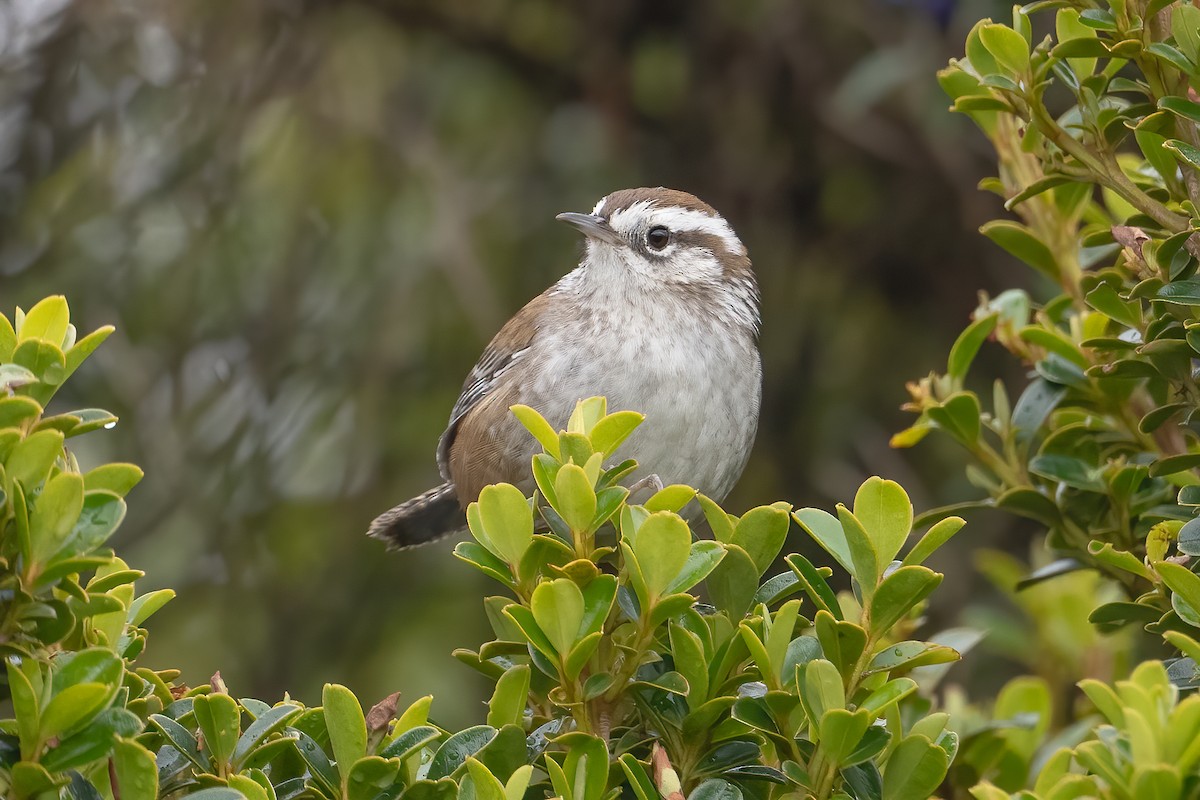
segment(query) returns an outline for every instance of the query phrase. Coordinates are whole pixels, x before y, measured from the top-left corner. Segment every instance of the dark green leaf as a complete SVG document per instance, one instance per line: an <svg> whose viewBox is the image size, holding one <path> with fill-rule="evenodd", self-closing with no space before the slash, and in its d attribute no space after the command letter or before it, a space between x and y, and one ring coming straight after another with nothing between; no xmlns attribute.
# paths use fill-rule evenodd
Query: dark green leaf
<svg viewBox="0 0 1200 800"><path fill-rule="evenodd" d="M431 759L426 777L431 781L450 776L465 763L467 757L474 755L495 738L498 732L496 728L486 725L480 725L465 729L455 734L445 741Z"/></svg>

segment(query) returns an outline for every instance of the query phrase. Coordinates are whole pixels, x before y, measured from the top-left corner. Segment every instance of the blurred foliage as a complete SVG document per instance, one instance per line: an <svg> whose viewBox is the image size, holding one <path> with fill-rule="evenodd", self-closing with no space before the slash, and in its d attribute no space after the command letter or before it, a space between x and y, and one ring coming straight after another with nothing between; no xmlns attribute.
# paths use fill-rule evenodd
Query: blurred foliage
<svg viewBox="0 0 1200 800"><path fill-rule="evenodd" d="M372 516L434 481L433 448L465 374L501 321L574 265L579 242L553 222L555 212L590 208L599 196L623 186L667 184L694 191L722 210L749 245L764 292L764 410L758 446L730 507L743 508L780 496L815 504L848 494L873 471L903 477L921 507L963 496L962 478L939 466L911 467L885 448L883 431L899 424L900 385L952 337L983 275L1005 275L1005 254L984 250L972 230L994 212L972 186L985 167L985 145L949 114L932 77L976 19L1005 7L992 1L700 2L557 4L542 0L321 2L293 0L46 0L0 4L0 293L9 307L69 289L78 319L119 328L92 369L65 392L116 412L123 434L83 441L80 461L134 460L148 471L119 539L130 560L148 567L153 584L181 590L148 656L162 665L188 663L196 680L217 669L260 697L288 690L314 701L324 680L339 679L367 696L440 690L452 716L465 721L486 687L461 687L437 656L484 633L467 575L435 548L388 559L360 535ZM970 593L970 583L953 574L943 590L953 609Z"/></svg>

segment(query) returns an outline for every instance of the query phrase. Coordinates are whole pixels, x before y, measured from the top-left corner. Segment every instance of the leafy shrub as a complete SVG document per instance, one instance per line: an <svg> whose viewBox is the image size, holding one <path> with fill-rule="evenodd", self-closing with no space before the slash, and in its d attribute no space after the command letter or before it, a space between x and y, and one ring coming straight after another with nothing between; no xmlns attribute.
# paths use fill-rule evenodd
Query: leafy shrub
<svg viewBox="0 0 1200 800"><path fill-rule="evenodd" d="M1107 8L1041 2L1014 10L1012 27L984 20L967 37L967 55L939 75L955 106L978 124L998 151L1000 175L981 184L999 194L1021 221L997 220L982 226L986 235L1030 266L1058 293L1040 304L1018 289L985 299L950 352L946 372L910 385L917 422L893 439L896 445L910 446L934 428L953 436L975 459L968 475L989 497L973 505L994 506L1044 524L1049 548L1063 557L1043 577L1088 565L1123 585L1129 598L1100 605L1091 620L1107 629L1139 623L1155 633L1194 636L1199 625L1200 581L1185 565L1200 552L1200 483L1196 423L1200 418L1200 391L1194 375L1194 360L1200 353L1198 253L1200 220L1200 107L1194 92L1200 81L1200 10L1190 3L1112 1ZM968 369L981 344L990 337L1031 368L1033 380L1013 405L1003 384L996 383L987 412L979 395L964 385ZM1052 13L1056 35L1034 41L1031 16ZM1193 661L1171 667L1183 686L1195 680Z"/></svg>
<svg viewBox="0 0 1200 800"><path fill-rule="evenodd" d="M1199 397L1197 382L1200 226L1200 9L1186 2L1111 0L1107 3L1041 2L1014 8L1011 26L984 19L968 35L965 58L953 61L939 76L956 109L972 118L997 150L999 175L980 184L999 195L1018 219L993 220L981 232L1035 271L1042 302L1017 288L986 297L949 353L946 370L909 385L916 422L893 438L895 446L912 446L934 429L952 437L972 456L967 475L986 497L953 508L994 507L1041 523L1053 560L1018 582L1007 564L989 566L1011 592L1081 569L1095 570L1103 579L1082 593L1051 592L1050 597L1081 604L1100 636L1142 627L1180 651L1176 660L1144 663L1113 687L1087 678L1079 684L1090 703L1079 703L1054 677L1019 677L1004 689L991 716L963 705L963 754L952 781L963 788L983 777L975 797L1183 797L1195 794L1194 697L1179 702L1179 691L1199 686L1200 579L1191 568L1200 552ZM967 385L968 369L986 340L996 341L1030 370L1031 381L1014 402L998 380L986 400ZM1129 661L1136 639L1106 640L1111 662ZM1066 607L1042 605L1037 625L1050 627ZM1059 650L1073 639L1097 646L1096 635L1059 636ZM1069 680L1085 678L1083 662L1076 661ZM1102 725L1086 713L1090 704L1105 717ZM1054 34L1037 39L1039 23Z"/></svg>
<svg viewBox="0 0 1200 800"><path fill-rule="evenodd" d="M538 491L529 499L512 485L489 486L467 512L473 540L459 544L456 555L501 584L506 593L483 602L497 639L456 657L496 681L485 723L452 733L431 722L428 696L400 709L396 694L367 710L344 686L326 685L319 707L234 698L218 674L198 689L179 683L179 671L151 671L135 663L147 640L143 622L173 596L167 589L138 596L133 585L141 576L104 546L124 516L124 496L142 476L134 465L107 464L82 473L65 440L116 422L110 414L92 409L55 415L43 411L56 390L110 332L107 327L77 341L65 299L54 296L0 324L0 456L3 492L0 585L5 601L0 620L11 718L0 721L0 789L6 797L149 798L162 795L263 800L298 797L516 800L548 794L573 800L603 800L625 791L637 797L763 798L787 794L924 799L942 782L959 744L945 713L931 713L909 671L958 659L952 647L908 639L927 597L943 578L921 563L964 524L956 517L938 522L899 559L912 529L912 505L898 484L872 477L837 515L775 503L735 517L687 486L666 486L638 504L618 482L637 467L631 460L604 467L643 417L629 410L608 414L602 397L580 402L566 431L555 431L531 408L513 410L545 448L531 464ZM790 553L781 572L771 574L794 518L851 578L854 592L836 595L827 581L833 570ZM703 519L716 538L697 540L688 519ZM698 603L695 587L704 584L711 605ZM816 612L805 619L800 594Z"/></svg>

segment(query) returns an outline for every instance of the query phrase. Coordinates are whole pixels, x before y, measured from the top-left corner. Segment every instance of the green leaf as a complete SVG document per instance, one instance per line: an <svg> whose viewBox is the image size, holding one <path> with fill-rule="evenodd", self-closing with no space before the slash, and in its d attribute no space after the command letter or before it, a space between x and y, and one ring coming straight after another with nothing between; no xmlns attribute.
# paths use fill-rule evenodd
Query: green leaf
<svg viewBox="0 0 1200 800"><path fill-rule="evenodd" d="M40 763L49 770L56 772L80 768L109 756L116 736L133 737L142 731L143 725L136 715L123 708L107 708L99 713L94 720L78 732L62 740L40 758Z"/></svg>
<svg viewBox="0 0 1200 800"><path fill-rule="evenodd" d="M637 412L625 410L610 414L599 420L593 428L590 435L591 442L595 451L604 453L607 457L611 457L625 440L645 419L644 415Z"/></svg>
<svg viewBox="0 0 1200 800"><path fill-rule="evenodd" d="M498 729L506 724L522 724L524 714L528 700L530 681L530 667L526 665L518 665L508 668L498 681L489 704L489 711L487 717L487 724Z"/></svg>
<svg viewBox="0 0 1200 800"><path fill-rule="evenodd" d="M56 797L60 794L54 790L67 782L65 778L56 779L49 774L44 767L39 764L27 762L18 762L11 768L11 788L17 798L51 798Z"/></svg>
<svg viewBox="0 0 1200 800"><path fill-rule="evenodd" d="M1183 566L1170 562L1155 562L1154 567L1163 581L1173 592L1179 594L1194 609L1200 611L1200 577Z"/></svg>
<svg viewBox="0 0 1200 800"><path fill-rule="evenodd" d="M728 514L715 502L701 493L697 498L700 504L706 519L713 532L714 537L718 542L729 543L734 529L733 525L734 519Z"/></svg>
<svg viewBox="0 0 1200 800"><path fill-rule="evenodd" d="M182 754L198 769L203 772L208 771L210 766L200 753L195 739L191 733L175 720L164 715L156 714L150 714L148 723L155 728L167 739L168 743Z"/></svg>
<svg viewBox="0 0 1200 800"><path fill-rule="evenodd" d="M709 665L705 655L704 645L696 634L673 622L669 626L669 639L675 667L688 683L689 688L687 702L690 710L695 710L708 700L709 679L708 674Z"/></svg>
<svg viewBox="0 0 1200 800"><path fill-rule="evenodd" d="M1122 300L1115 289L1109 283L1100 283L1085 295L1085 299L1088 304L1110 318L1130 328L1138 327L1141 323L1141 303Z"/></svg>
<svg viewBox="0 0 1200 800"><path fill-rule="evenodd" d="M961 517L952 516L935 523L922 537L903 559L903 565L918 565L922 563L934 552L944 544L960 530L966 523Z"/></svg>
<svg viewBox="0 0 1200 800"><path fill-rule="evenodd" d="M535 410L527 405L511 405L510 410L517 419L534 437L541 444L545 451L557 459L560 458L558 434L548 422Z"/></svg>
<svg viewBox="0 0 1200 800"><path fill-rule="evenodd" d="M228 764L236 747L240 732L240 710L235 700L227 694L219 693L195 696L193 707L197 723L203 736L203 746L217 764Z"/></svg>
<svg viewBox="0 0 1200 800"><path fill-rule="evenodd" d="M130 605L128 612L128 624L135 626L140 626L147 619L163 607L168 602L176 596L174 590L168 589L161 589L144 594L136 598Z"/></svg>
<svg viewBox="0 0 1200 800"><path fill-rule="evenodd" d="M1111 543L1094 540L1087 545L1088 553L1097 561L1136 575L1149 581L1153 581L1153 576L1142 560L1129 552L1115 549Z"/></svg>
<svg viewBox="0 0 1200 800"><path fill-rule="evenodd" d="M340 797L342 792L340 779L324 750L305 732L292 728L289 731L295 731L297 737L296 746L302 758L307 765L315 783L324 789L325 797Z"/></svg>
<svg viewBox="0 0 1200 800"><path fill-rule="evenodd" d="M487 724L467 728L449 737L436 752L430 761L426 777L430 780L437 780L450 776L463 765L468 757L475 755L494 739L499 731Z"/></svg>
<svg viewBox="0 0 1200 800"><path fill-rule="evenodd" d="M866 531L880 563L890 563L902 547L912 527L913 515L912 505L906 493L898 483L873 476L862 484L854 499L853 513Z"/></svg>
<svg viewBox="0 0 1200 800"><path fill-rule="evenodd" d="M73 653L63 653L56 659L52 681L52 692L58 693L75 684L88 683L99 683L108 687L114 696L124 676L124 665L122 659L108 649L100 647L92 647Z"/></svg>
<svg viewBox="0 0 1200 800"><path fill-rule="evenodd" d="M1018 333L1021 339L1058 355L1084 369L1089 367L1090 363L1080 350L1078 345L1068 337L1057 329L1044 327L1037 325L1030 325L1021 329Z"/></svg>
<svg viewBox="0 0 1200 800"><path fill-rule="evenodd" d="M88 682L68 686L53 696L42 713L39 725L39 738L44 741L59 737L85 725L103 710L112 696L109 686L100 683Z"/></svg>
<svg viewBox="0 0 1200 800"><path fill-rule="evenodd" d="M474 758L468 758L466 764L469 775L474 788L474 793L475 800L506 800L505 787L484 765Z"/></svg>
<svg viewBox="0 0 1200 800"><path fill-rule="evenodd" d="M979 38L983 45L998 63L1013 73L1020 75L1029 70L1029 46L1025 39L1016 31L1006 26L998 24L985 24L979 30Z"/></svg>
<svg viewBox="0 0 1200 800"><path fill-rule="evenodd" d="M678 515L668 512L657 512L650 515L639 528L636 540L633 544L633 551L651 597L658 597L674 582L688 560L691 549L691 532L687 525ZM757 573L755 579L757 589Z"/></svg>
<svg viewBox="0 0 1200 800"><path fill-rule="evenodd" d="M935 792L945 777L949 766L949 756L945 751L923 736L911 735L900 742L889 759L884 773L883 800L925 800Z"/></svg>
<svg viewBox="0 0 1200 800"><path fill-rule="evenodd" d="M1079 459L1070 456L1054 454L1044 454L1034 457L1029 463L1029 471L1042 477L1085 491L1104 493L1106 489L1098 471Z"/></svg>
<svg viewBox="0 0 1200 800"><path fill-rule="evenodd" d="M743 800L743 792L734 784L719 778L709 778L699 785L687 796L687 800Z"/></svg>
<svg viewBox="0 0 1200 800"><path fill-rule="evenodd" d="M1200 65L1200 9L1187 3L1174 5L1171 10L1171 32L1179 49L1184 53L1193 64Z"/></svg>
<svg viewBox="0 0 1200 800"><path fill-rule="evenodd" d="M1055 25L1057 38L1060 43L1051 52L1057 58L1067 57L1070 68L1079 78L1086 78L1093 73L1096 63L1095 56L1108 57L1105 48L1097 39L1095 30L1079 22L1079 12L1072 8L1060 8L1056 13ZM1099 47L1099 52L1093 50L1086 53L1071 53L1062 49L1071 45L1087 45ZM1094 56L1089 58L1068 58L1073 55L1083 55Z"/></svg>
<svg viewBox="0 0 1200 800"><path fill-rule="evenodd" d="M841 618L841 611L837 598L819 570L801 554L790 554L785 559L803 586L807 595L818 608L827 611L837 618Z"/></svg>
<svg viewBox="0 0 1200 800"><path fill-rule="evenodd" d="M559 655L554 646L539 626L529 608L513 603L504 608L503 613L512 619L525 637L534 648L548 659L557 659Z"/></svg>
<svg viewBox="0 0 1200 800"><path fill-rule="evenodd" d="M887 728L871 725L867 730L855 748L843 759L842 764L844 768L863 763L873 759L883 751L890 741L891 735Z"/></svg>
<svg viewBox="0 0 1200 800"><path fill-rule="evenodd" d="M796 573L790 572L781 573L763 582L755 594L753 600L754 605L763 604L770 606L804 589Z"/></svg>
<svg viewBox="0 0 1200 800"><path fill-rule="evenodd" d="M567 753L563 765L564 774L570 778L573 790L571 794L573 800L599 800L603 797L609 770L609 760L607 748L604 742L598 738L579 732L572 732L561 737L556 741L567 747Z"/></svg>
<svg viewBox="0 0 1200 800"><path fill-rule="evenodd" d="M1011 254L1053 279L1057 278L1059 269L1051 251L1024 226L1010 220L993 220L980 227L980 232Z"/></svg>
<svg viewBox="0 0 1200 800"><path fill-rule="evenodd" d="M268 737L285 726L303 711L301 706L290 703L283 703L268 710L257 717L246 729L238 740L232 755L232 764L238 769Z"/></svg>
<svg viewBox="0 0 1200 800"><path fill-rule="evenodd" d="M272 796L268 796L266 788L252 777L253 773L230 775L227 779L228 786L241 794L247 800L273 800ZM268 778L265 785L270 785Z"/></svg>
<svg viewBox="0 0 1200 800"><path fill-rule="evenodd" d="M813 636L799 636L790 642L783 659L783 668L780 674L785 677L795 675L795 671L798 666L807 663L823 656L819 641Z"/></svg>
<svg viewBox="0 0 1200 800"><path fill-rule="evenodd" d="M947 375L958 380L963 379L983 343L995 328L1000 316L995 313L990 313L973 321L959 336L954 343L950 351L947 364Z"/></svg>
<svg viewBox="0 0 1200 800"><path fill-rule="evenodd" d="M697 489L681 484L673 484L658 491L648 500L643 505L648 512L667 511L678 513L698 494Z"/></svg>
<svg viewBox="0 0 1200 800"><path fill-rule="evenodd" d="M623 753L618 760L638 800L661 800L657 790L642 764L636 760L631 753Z"/></svg>
<svg viewBox="0 0 1200 800"><path fill-rule="evenodd" d="M1181 97L1171 96L1159 98L1158 107L1164 110L1169 111L1183 119L1193 123L1200 123L1200 103L1192 102Z"/></svg>
<svg viewBox="0 0 1200 800"><path fill-rule="evenodd" d="M1013 411L1012 424L1018 442L1028 442L1040 429L1049 415L1061 401L1066 391L1065 387L1050 382L1042 378L1033 380L1020 396Z"/></svg>
<svg viewBox="0 0 1200 800"><path fill-rule="evenodd" d="M38 383L38 377L32 372L26 368L17 364L5 363L0 365L0 391L9 392L22 387Z"/></svg>
<svg viewBox="0 0 1200 800"><path fill-rule="evenodd" d="M925 417L948 433L960 442L971 447L978 441L981 430L981 411L978 399L972 392L959 392L952 395L939 405L931 406L924 410Z"/></svg>
<svg viewBox="0 0 1200 800"><path fill-rule="evenodd" d="M486 546L490 543L490 549L498 556L510 564L518 563L531 542L533 533L533 512L527 499L521 491L510 484L496 484L485 487L480 493L478 504L478 518L487 541L480 541ZM582 471L579 467L571 467L575 470ZM594 513L594 494L592 509Z"/></svg>
<svg viewBox="0 0 1200 800"><path fill-rule="evenodd" d="M786 538L789 526L789 517L786 511L770 506L760 506L749 511L738 521L731 538L731 543L741 547L753 560L760 575L764 574L778 555Z"/></svg>
<svg viewBox="0 0 1200 800"><path fill-rule="evenodd" d="M865 734L871 722L871 717L866 710L860 709L853 712L839 708L829 709L821 718L819 725L819 733L821 745L831 760L840 765L849 757Z"/></svg>
<svg viewBox="0 0 1200 800"><path fill-rule="evenodd" d="M13 358L14 363L27 369L34 374L42 385L31 388L28 393L44 406L55 390L65 379L64 354L55 344L39 339L30 339L19 344L14 353Z"/></svg>
<svg viewBox="0 0 1200 800"><path fill-rule="evenodd" d="M17 333L17 342L21 343L31 339L41 339L56 345L62 345L69 322L69 309L65 297L58 295L44 298L32 307L26 314Z"/></svg>
<svg viewBox="0 0 1200 800"><path fill-rule="evenodd" d="M1183 525L1177 535L1177 547L1181 553L1191 556L1200 556L1200 518L1194 518ZM1182 499L1183 490L1180 494ZM1192 487L1199 489L1200 487Z"/></svg>
<svg viewBox="0 0 1200 800"><path fill-rule="evenodd" d="M565 659L578 640L584 616L584 598L577 585L569 579L563 578L544 582L538 585L533 593L530 606L534 619L560 658Z"/></svg>
<svg viewBox="0 0 1200 800"><path fill-rule="evenodd" d="M420 725L404 731L395 737L379 754L385 758L397 758L403 761L416 753L430 743L438 739L440 735L436 728L426 725Z"/></svg>
<svg viewBox="0 0 1200 800"><path fill-rule="evenodd" d="M1158 459L1150 465L1149 472L1150 477L1160 477L1180 473L1200 466L1200 454L1190 453Z"/></svg>
<svg viewBox="0 0 1200 800"><path fill-rule="evenodd" d="M35 487L44 482L54 462L62 454L63 436L59 431L48 429L30 434L14 446L5 463L5 469L10 480L20 482L27 490Z"/></svg>
<svg viewBox="0 0 1200 800"><path fill-rule="evenodd" d="M343 785L348 778L351 766L367 754L367 732L365 718L361 705L352 691L342 685L326 683L322 692L322 710L333 754Z"/></svg>
<svg viewBox="0 0 1200 800"><path fill-rule="evenodd" d="M158 772L154 754L133 739L116 738L113 759L121 800L155 800L158 793Z"/></svg>
<svg viewBox="0 0 1200 800"><path fill-rule="evenodd" d="M851 575L855 573L849 546L841 523L834 517L821 509L811 508L803 508L793 512L793 518L811 537Z"/></svg>
<svg viewBox="0 0 1200 800"><path fill-rule="evenodd" d="M583 634L588 635L600 631L611 609L616 596L618 584L617 577L610 575L600 575L593 579L582 592L584 603L584 613L580 629Z"/></svg>
<svg viewBox="0 0 1200 800"><path fill-rule="evenodd" d="M65 373L63 379L69 378L74 372L95 349L114 332L115 328L109 324L99 328L74 344L65 354Z"/></svg>
<svg viewBox="0 0 1200 800"><path fill-rule="evenodd" d="M12 354L16 344L16 334L10 321L5 315L0 314L0 363L11 361Z"/></svg>
<svg viewBox="0 0 1200 800"><path fill-rule="evenodd" d="M858 518L843 505L839 504L836 509L843 528L850 551L854 570L853 574L867 599L873 593L880 574L887 563L881 565L874 544Z"/></svg>
<svg viewBox="0 0 1200 800"><path fill-rule="evenodd" d="M1189 278L1171 282L1160 288L1156 294L1156 298L1173 304L1193 306L1200 305L1200 278Z"/></svg>
<svg viewBox="0 0 1200 800"><path fill-rule="evenodd" d="M1200 149L1180 140L1172 139L1164 142L1163 147L1173 152L1181 163L1194 169L1200 170Z"/></svg>
<svg viewBox="0 0 1200 800"><path fill-rule="evenodd" d="M583 467L572 464L564 464L555 477L555 489L556 501L554 508L573 531L587 531L596 512L597 499L591 483Z"/></svg>
<svg viewBox="0 0 1200 800"><path fill-rule="evenodd" d="M811 722L816 725L828 710L844 708L846 701L842 680L836 666L824 659L815 659L799 666L798 673L800 695Z"/></svg>
<svg viewBox="0 0 1200 800"><path fill-rule="evenodd" d="M674 580L664 590L665 595L670 595L688 591L701 581L708 577L725 556L726 547L718 542L707 540L692 542L687 560Z"/></svg>
<svg viewBox="0 0 1200 800"><path fill-rule="evenodd" d="M82 510L69 539L70 550L81 553L88 553L103 544L119 526L123 520L126 512L126 505L123 499L105 490L85 491Z"/></svg>
<svg viewBox="0 0 1200 800"><path fill-rule="evenodd" d="M30 519L31 549L31 560L36 563L43 563L59 552L71 533L82 510L84 499L84 481L79 474L63 472L57 475L47 482L33 509Z"/></svg>
<svg viewBox="0 0 1200 800"><path fill-rule="evenodd" d="M380 790L387 788L394 782L401 766L399 760L386 760L378 756L367 756L352 763L347 772L345 796L347 800L373 800L379 796Z"/></svg>
<svg viewBox="0 0 1200 800"><path fill-rule="evenodd" d="M0 428L12 428L19 427L28 421L37 418L42 412L42 407L34 400L28 397L18 395L0 399Z"/></svg>
<svg viewBox="0 0 1200 800"><path fill-rule="evenodd" d="M866 674L903 669L908 670L920 666L949 663L959 660L960 654L952 648L933 643L914 641L904 641L885 647L875 654L866 670Z"/></svg>
<svg viewBox="0 0 1200 800"><path fill-rule="evenodd" d="M475 541L463 541L456 544L452 555L473 566L484 574L511 588L516 587L516 582L513 577L511 568L503 561L488 549Z"/></svg>
<svg viewBox="0 0 1200 800"><path fill-rule="evenodd" d="M836 620L828 611L822 610L816 614L815 621L816 634L825 657L837 666L844 679L849 680L853 670L867 643L867 632L852 622Z"/></svg>
<svg viewBox="0 0 1200 800"><path fill-rule="evenodd" d="M1053 528L1061 523L1061 514L1055 501L1039 490L1023 487L1015 487L1000 494L994 501L995 507L1020 516L1037 521L1049 528Z"/></svg>
<svg viewBox="0 0 1200 800"><path fill-rule="evenodd" d="M743 549L735 545L727 545L725 555L708 576L706 584L711 601L718 609L725 612L731 620L739 620L744 617L758 588L759 572L753 560Z"/></svg>
<svg viewBox="0 0 1200 800"><path fill-rule="evenodd" d="M877 639L889 631L896 623L907 615L914 606L930 594L942 581L942 575L922 566L902 566L886 577L879 585L878 589L870 602L870 628L872 636Z"/></svg>

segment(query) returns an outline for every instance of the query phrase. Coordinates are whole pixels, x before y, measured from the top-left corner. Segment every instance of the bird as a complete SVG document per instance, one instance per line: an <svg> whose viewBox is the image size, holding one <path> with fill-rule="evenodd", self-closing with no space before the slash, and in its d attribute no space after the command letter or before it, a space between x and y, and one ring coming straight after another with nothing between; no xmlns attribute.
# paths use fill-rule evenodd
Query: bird
<svg viewBox="0 0 1200 800"><path fill-rule="evenodd" d="M557 429L564 429L577 400L606 396L609 410L628 409L643 413L646 421L619 447L620 459L637 459L639 476L656 478L659 485L685 483L720 503L742 474L755 437L761 401L762 368L758 345L761 318L759 289L746 248L727 221L712 207L688 192L657 187L618 190L602 198L589 213L564 212L555 217L582 232L585 244L579 265L517 312L495 335L466 379L435 453L442 484L379 515L367 532L396 550L416 546L465 530L465 509L488 484L510 482L529 494L534 488L530 460L541 448L510 411L516 403L533 407Z"/></svg>

